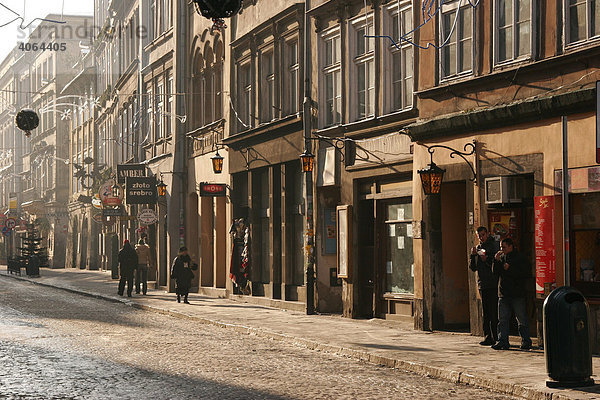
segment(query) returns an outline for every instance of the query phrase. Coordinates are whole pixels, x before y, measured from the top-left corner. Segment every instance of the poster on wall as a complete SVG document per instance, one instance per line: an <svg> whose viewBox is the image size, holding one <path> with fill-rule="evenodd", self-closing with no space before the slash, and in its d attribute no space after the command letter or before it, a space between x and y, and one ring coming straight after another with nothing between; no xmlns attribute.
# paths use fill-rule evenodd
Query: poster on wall
<svg viewBox="0 0 600 400"><path fill-rule="evenodd" d="M337 249L336 248L337 243L336 230L336 214L335 209L331 208L331 209L324 209L323 228L323 235L322 235L324 244L323 248L324 254L335 254Z"/></svg>
<svg viewBox="0 0 600 400"><path fill-rule="evenodd" d="M488 213L489 231L495 238L495 240L500 241L505 238L509 237L512 238L517 248L521 245L520 244L521 211L517 209L512 210L489 210Z"/></svg>
<svg viewBox="0 0 600 400"><path fill-rule="evenodd" d="M535 234L536 283L536 293L540 295L547 295L556 283L556 264L554 228L554 196L536 196L534 200Z"/></svg>
<svg viewBox="0 0 600 400"><path fill-rule="evenodd" d="M337 216L336 215L337 229L337 253L338 277L343 278L350 278L350 271L351 263L350 259L352 236L351 238L352 205L344 205L342 206L338 206L336 210Z"/></svg>

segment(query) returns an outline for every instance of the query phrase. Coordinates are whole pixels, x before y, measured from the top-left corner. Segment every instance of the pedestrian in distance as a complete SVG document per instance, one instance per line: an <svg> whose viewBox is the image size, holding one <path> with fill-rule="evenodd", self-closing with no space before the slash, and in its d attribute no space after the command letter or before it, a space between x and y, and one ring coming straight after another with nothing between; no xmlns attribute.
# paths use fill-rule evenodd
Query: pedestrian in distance
<svg viewBox="0 0 600 400"><path fill-rule="evenodd" d="M130 297L132 296L134 273L138 265L138 257L135 250L128 240L125 240L123 247L120 251L118 256L120 277L118 292L119 295L123 295L126 282L127 284L127 296Z"/></svg>
<svg viewBox="0 0 600 400"><path fill-rule="evenodd" d="M528 350L532 348L532 342L530 336L528 319L526 305L526 295L525 284L530 272L530 267L529 262L525 256L514 248L514 241L510 238L506 238L501 241L500 249L494 257L493 267L494 273L499 276L498 303L499 324L498 325L498 342L491 347L496 350L504 350L509 349L509 323L513 312L518 322L518 330L521 337L521 349Z"/></svg>
<svg viewBox="0 0 600 400"><path fill-rule="evenodd" d="M471 249L469 268L477 273L478 288L480 293L483 315L483 322L484 340L478 344L485 346L490 346L495 344L497 340L498 312L498 276L493 273L493 262L494 256L499 250L499 244L484 226L479 226L476 231L479 240L479 244Z"/></svg>
<svg viewBox="0 0 600 400"><path fill-rule="evenodd" d="M177 302L181 303L181 296L184 296L184 303L189 304L188 297L194 276L193 269L197 269L197 264L193 264L186 247L184 246L179 249L179 254L174 260L171 269L171 278L176 280L176 286Z"/></svg>
<svg viewBox="0 0 600 400"><path fill-rule="evenodd" d="M138 264L136 274L135 284L136 288L136 294L140 294L140 289L142 289L143 296L147 294L147 289L148 273L150 261L150 248L145 242L143 238L139 239L138 243L135 247L138 259Z"/></svg>

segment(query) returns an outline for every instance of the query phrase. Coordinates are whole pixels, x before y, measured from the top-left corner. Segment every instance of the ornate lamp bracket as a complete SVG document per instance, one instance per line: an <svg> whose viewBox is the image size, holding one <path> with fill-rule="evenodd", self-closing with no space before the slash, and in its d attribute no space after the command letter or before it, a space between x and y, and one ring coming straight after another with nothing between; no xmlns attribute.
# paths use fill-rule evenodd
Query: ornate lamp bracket
<svg viewBox="0 0 600 400"><path fill-rule="evenodd" d="M448 146L440 145L426 146L430 155L430 164L433 164L433 154L437 148L442 148L450 150L450 157L453 158L457 156L461 157L470 168L473 175L473 177L469 180L476 183L477 176L475 170L474 166L469 162L465 156L473 155L476 151L476 142L474 139L473 142L465 144L462 151L457 150L452 148Z"/></svg>

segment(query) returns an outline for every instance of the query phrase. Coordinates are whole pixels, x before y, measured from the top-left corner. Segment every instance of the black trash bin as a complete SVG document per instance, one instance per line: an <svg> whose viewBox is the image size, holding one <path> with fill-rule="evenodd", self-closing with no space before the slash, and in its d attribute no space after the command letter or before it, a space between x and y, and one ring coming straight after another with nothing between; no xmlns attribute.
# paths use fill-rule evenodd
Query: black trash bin
<svg viewBox="0 0 600 400"><path fill-rule="evenodd" d="M581 292L571 287L563 286L552 291L545 301L543 307L543 327L544 345L547 373L551 379L546 382L547 387L576 387L593 385L594 381L590 377L592 373L592 363L589 328L589 310L587 302Z"/></svg>

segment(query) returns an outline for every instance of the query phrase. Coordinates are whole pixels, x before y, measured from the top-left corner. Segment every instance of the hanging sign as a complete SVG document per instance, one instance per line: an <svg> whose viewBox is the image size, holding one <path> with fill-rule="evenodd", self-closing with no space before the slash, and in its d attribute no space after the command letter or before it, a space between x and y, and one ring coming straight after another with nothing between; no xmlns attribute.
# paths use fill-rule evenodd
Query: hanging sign
<svg viewBox="0 0 600 400"><path fill-rule="evenodd" d="M136 177L146 177L146 166L143 164L121 164L117 166L117 182L120 184L125 184L127 178Z"/></svg>
<svg viewBox="0 0 600 400"><path fill-rule="evenodd" d="M143 209L139 212L137 217L139 221L142 225L150 225L155 223L159 220L155 211L147 208L148 209Z"/></svg>
<svg viewBox="0 0 600 400"><path fill-rule="evenodd" d="M112 216L120 216L123 214L121 208L106 208L102 209L102 215L103 217Z"/></svg>
<svg viewBox="0 0 600 400"><path fill-rule="evenodd" d="M536 269L536 293L542 295L547 295L556 281L556 266L554 226L554 196L536 196L534 202L535 230L535 247Z"/></svg>
<svg viewBox="0 0 600 400"><path fill-rule="evenodd" d="M5 225L6 228L11 229L15 228L16 224L16 220L13 218L7 218Z"/></svg>
<svg viewBox="0 0 600 400"><path fill-rule="evenodd" d="M102 206L102 201L97 195L92 198L92 202L91 203L94 208L98 209L102 209L103 205Z"/></svg>
<svg viewBox="0 0 600 400"><path fill-rule="evenodd" d="M199 184L200 196L213 197L226 197L226 184L217 184L205 183L203 182Z"/></svg>
<svg viewBox="0 0 600 400"><path fill-rule="evenodd" d="M104 217L102 213L97 213L92 216L92 220L97 223L102 224L104 220Z"/></svg>
<svg viewBox="0 0 600 400"><path fill-rule="evenodd" d="M126 180L126 202L128 205L135 204L155 204L157 200L157 186L156 177L128 177Z"/></svg>

